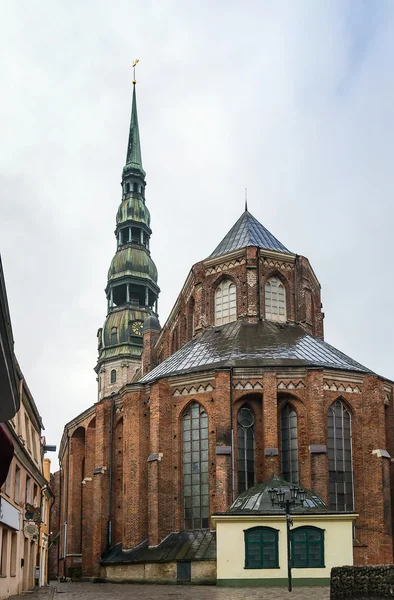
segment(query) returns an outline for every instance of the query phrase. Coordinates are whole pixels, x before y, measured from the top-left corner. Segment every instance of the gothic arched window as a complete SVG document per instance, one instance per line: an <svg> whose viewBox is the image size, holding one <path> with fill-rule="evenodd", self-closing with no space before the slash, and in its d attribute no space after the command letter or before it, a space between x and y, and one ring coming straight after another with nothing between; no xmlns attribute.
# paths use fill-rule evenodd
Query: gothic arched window
<svg viewBox="0 0 394 600"><path fill-rule="evenodd" d="M215 293L215 324L218 325L224 324L236 320L236 286L231 280L225 279L217 286Z"/></svg>
<svg viewBox="0 0 394 600"><path fill-rule="evenodd" d="M238 413L238 493L241 493L255 484L255 421L253 413L247 406L243 406Z"/></svg>
<svg viewBox="0 0 394 600"><path fill-rule="evenodd" d="M281 463L282 475L285 480L294 484L299 484L298 449L297 413L289 404L286 404L281 411L280 416L281 451Z"/></svg>
<svg viewBox="0 0 394 600"><path fill-rule="evenodd" d="M117 334L117 328L115 327L114 326L111 330L111 345L114 345L118 343Z"/></svg>
<svg viewBox="0 0 394 600"><path fill-rule="evenodd" d="M111 370L110 378L110 382L111 384L116 383L117 376L115 368Z"/></svg>
<svg viewBox="0 0 394 600"><path fill-rule="evenodd" d="M286 321L286 306L285 289L283 284L278 277L270 277L265 284L265 315L266 319L274 321Z"/></svg>
<svg viewBox="0 0 394 600"><path fill-rule="evenodd" d="M183 486L184 508L184 525L186 529L204 529L209 527L209 481L208 458L208 416L202 407L196 402L192 402L185 413L182 420L183 438Z"/></svg>
<svg viewBox="0 0 394 600"><path fill-rule="evenodd" d="M339 399L328 409L328 452L329 474L329 486L330 508L337 511L352 511L354 507L353 488L352 449L351 416L344 403Z"/></svg>

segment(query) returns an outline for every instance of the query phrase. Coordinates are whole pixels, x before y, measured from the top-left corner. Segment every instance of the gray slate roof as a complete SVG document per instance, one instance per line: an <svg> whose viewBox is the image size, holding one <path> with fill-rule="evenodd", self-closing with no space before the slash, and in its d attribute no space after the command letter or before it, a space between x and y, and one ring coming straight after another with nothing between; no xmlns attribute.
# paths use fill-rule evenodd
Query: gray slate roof
<svg viewBox="0 0 394 600"><path fill-rule="evenodd" d="M230 507L225 514L240 515L284 514L284 509L276 505L272 505L269 495L269 490L272 488L280 489L285 492L285 499L290 498L290 490L294 485L286 481L277 475L274 475L263 483L257 484L240 494ZM329 510L323 500L312 491L305 489L306 496L302 506L298 505L291 508L291 512L295 514L321 513L336 512Z"/></svg>
<svg viewBox="0 0 394 600"><path fill-rule="evenodd" d="M136 563L155 562L168 562L182 560L216 560L216 532L205 530L188 530L169 534L158 546L152 547L148 547L148 541L142 543L131 550L123 551L121 543L115 546L103 554L101 560L102 564Z"/></svg>
<svg viewBox="0 0 394 600"><path fill-rule="evenodd" d="M272 366L300 366L328 368L365 373L371 373L370 370L322 340L306 333L300 325L288 323L284 324L265 321L254 323L239 320L219 327L212 327L204 331L202 335L192 340L140 379L140 383L148 383L160 378L191 372L201 371L210 368Z"/></svg>
<svg viewBox="0 0 394 600"><path fill-rule="evenodd" d="M250 213L246 210L230 230L224 238L208 258L214 258L235 250L250 246L255 246L264 249L286 253L291 252L278 240Z"/></svg>

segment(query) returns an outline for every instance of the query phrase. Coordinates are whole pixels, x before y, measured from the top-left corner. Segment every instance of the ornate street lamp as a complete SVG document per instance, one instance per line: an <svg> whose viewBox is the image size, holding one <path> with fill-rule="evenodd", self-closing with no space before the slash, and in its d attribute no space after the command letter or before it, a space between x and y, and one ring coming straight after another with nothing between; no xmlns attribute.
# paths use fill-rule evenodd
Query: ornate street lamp
<svg viewBox="0 0 394 600"><path fill-rule="evenodd" d="M296 486L292 486L289 490L289 496L286 498L286 491L280 488L270 488L268 491L269 496L272 506L277 506L285 510L286 516L287 542L288 573L288 592L292 591L291 553L290 534L290 529L293 524L290 513L291 508L299 506L303 506L306 496L305 490Z"/></svg>

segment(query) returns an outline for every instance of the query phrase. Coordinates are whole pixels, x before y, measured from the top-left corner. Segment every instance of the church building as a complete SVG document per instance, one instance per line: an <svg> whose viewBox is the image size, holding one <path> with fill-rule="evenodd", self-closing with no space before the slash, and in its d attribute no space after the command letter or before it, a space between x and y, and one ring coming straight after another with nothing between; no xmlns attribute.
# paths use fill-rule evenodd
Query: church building
<svg viewBox="0 0 394 600"><path fill-rule="evenodd" d="M107 313L103 327L98 331L97 402L66 424L60 447L60 471L55 474L56 503L52 531L60 543L52 548L52 574L116 581L216 581L216 536L211 515L225 514L241 494L277 475L287 482L305 489L333 514L357 514L353 528L353 558L355 565L393 563L392 497L393 477L390 457L394 455L393 384L324 341L321 287L309 259L286 247L246 209L208 257L193 265L164 326L158 320L158 273L150 252L151 225L145 194L146 180L142 164L135 81L126 163L123 170L121 202L116 215L116 251L109 269L106 289Z"/></svg>

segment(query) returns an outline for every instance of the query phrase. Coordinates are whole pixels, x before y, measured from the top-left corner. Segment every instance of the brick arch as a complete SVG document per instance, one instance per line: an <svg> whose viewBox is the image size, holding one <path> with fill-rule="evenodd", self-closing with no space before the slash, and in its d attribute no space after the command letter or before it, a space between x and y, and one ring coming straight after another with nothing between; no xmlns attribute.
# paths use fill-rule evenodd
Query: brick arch
<svg viewBox="0 0 394 600"><path fill-rule="evenodd" d="M208 415L208 419L210 417L208 408L206 402L199 399L193 398L188 400L181 410L178 417L180 422L181 422L187 410L190 408L191 404L196 403L200 405Z"/></svg>
<svg viewBox="0 0 394 600"><path fill-rule="evenodd" d="M263 276L261 283L261 291L260 289L262 299L263 299L261 308L265 319L265 287L266 283L269 279L273 277L277 277L281 282L284 286L285 290L286 306L286 321L290 320L289 316L291 315L291 301L290 284L286 276L277 269L273 267L268 273Z"/></svg>
<svg viewBox="0 0 394 600"><path fill-rule="evenodd" d="M355 414L355 410L351 403L345 398L341 395L340 395L333 400L329 400L326 406L326 413L328 413L328 410L339 400L343 403L350 414L351 416L352 422Z"/></svg>
<svg viewBox="0 0 394 600"><path fill-rule="evenodd" d="M306 407L305 400L296 394L284 390L278 392L277 396L278 400L278 414L286 404L290 404L297 414L297 416L300 415L306 416Z"/></svg>
<svg viewBox="0 0 394 600"><path fill-rule="evenodd" d="M94 416L89 423L88 422L87 428L94 429L95 429L96 425L96 417Z"/></svg>
<svg viewBox="0 0 394 600"><path fill-rule="evenodd" d="M70 437L70 439L76 438L74 439L80 439L85 438L85 427L81 426L78 426L73 432Z"/></svg>

